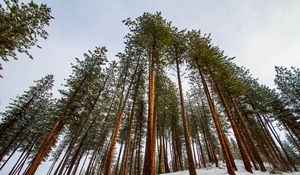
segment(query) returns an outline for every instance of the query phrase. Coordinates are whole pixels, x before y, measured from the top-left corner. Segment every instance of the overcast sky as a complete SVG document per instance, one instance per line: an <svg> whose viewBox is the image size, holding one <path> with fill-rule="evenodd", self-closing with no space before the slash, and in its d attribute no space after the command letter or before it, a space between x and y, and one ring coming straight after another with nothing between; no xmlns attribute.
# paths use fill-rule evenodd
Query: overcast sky
<svg viewBox="0 0 300 175"><path fill-rule="evenodd" d="M97 0L84 1L80 0L64 1L37 1L49 4L52 9L52 14L54 18L47 29L50 37L46 40L38 42L44 48L31 50L34 60L21 55L18 61L13 60L3 64L4 70L0 73L5 77L0 80L0 112L8 105L10 99L26 90L34 81L48 74L53 74L55 78L55 90L57 90L71 72L70 64L77 57L82 58L83 53L89 50L93 50L95 46L106 46L108 50L108 57L113 58L116 53L124 50L123 38L128 31L121 21L127 17L136 18L144 12L152 12L161 11L163 17L171 21L176 26L183 29L200 29L204 33L211 33L214 43L224 50L227 56L236 56L235 62L239 65L249 68L254 77L258 78L261 83L274 87L273 80L275 75L274 66L279 65L287 67L294 66L299 67L300 63L299 55L300 37L300 0L250 0L246 1L234 0L210 0L206 1L200 0L116 0L105 1Z"/></svg>
<svg viewBox="0 0 300 175"><path fill-rule="evenodd" d="M53 74L55 78L55 90L57 90L71 72L70 64L77 57L82 58L83 53L89 50L93 50L95 46L106 46L108 50L108 57L113 58L116 53L124 50L123 38L128 31L121 21L127 17L136 18L144 12L152 12L161 11L163 16L168 20L172 21L173 25L183 29L200 29L204 33L211 33L214 43L224 50L227 56L236 57L235 61L238 65L249 68L254 77L259 78L259 82L274 87L273 80L275 75L274 66L279 65L287 67L294 66L299 67L300 63L299 49L300 45L300 0L228 0L224 1L220 0L141 0L112 0L106 1L96 0L92 1L72 0L65 1L61 0L39 1L48 4L52 9L53 20L47 30L49 34L49 39L38 42L44 48L31 50L34 60L21 56L19 60L13 60L3 64L4 70L0 73L5 77L0 80L0 112L8 105L10 99L26 90L34 81L48 74Z"/></svg>

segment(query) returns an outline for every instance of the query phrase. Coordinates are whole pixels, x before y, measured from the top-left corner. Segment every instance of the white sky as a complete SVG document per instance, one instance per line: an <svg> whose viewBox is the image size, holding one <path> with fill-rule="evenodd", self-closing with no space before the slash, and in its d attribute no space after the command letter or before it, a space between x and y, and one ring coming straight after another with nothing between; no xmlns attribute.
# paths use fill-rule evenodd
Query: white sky
<svg viewBox="0 0 300 175"><path fill-rule="evenodd" d="M2 112L8 104L10 99L28 89L33 82L48 74L55 74L55 90L57 90L71 72L70 63L74 61L74 57L82 58L83 53L89 50L93 50L95 46L107 46L109 58L113 58L116 53L124 50L123 38L128 31L121 21L127 17L136 18L144 12L152 12L161 11L165 18L172 21L175 26L184 29L200 29L204 33L211 33L214 43L224 50L227 55L236 57L235 61L238 65L248 68L254 76L258 78L261 83L274 87L273 82L275 74L274 65L281 65L287 67L294 66L299 67L300 63L299 49L300 43L300 0L294 0L228 0L224 1L220 0L114 0L107 1L97 0L81 1L83 0L61 1L36 1L47 3L52 9L52 14L55 18L47 29L50 38L38 43L44 48L31 50L34 60L21 56L19 60L12 60L3 64L4 70L0 73L5 77L0 80L0 111Z"/></svg>
<svg viewBox="0 0 300 175"><path fill-rule="evenodd" d="M64 1L50 1L36 1L47 3L52 9L53 20L48 28L49 38L38 43L44 48L31 50L34 60L21 56L19 60L12 60L3 64L4 70L0 73L5 77L0 80L0 112L8 105L10 99L28 89L29 85L33 85L33 81L39 79L47 74L55 74L55 90L57 90L71 72L70 63L74 61L74 57L82 58L83 53L89 50L93 50L95 46L107 46L110 59L124 49L123 38L128 31L121 21L127 17L136 18L144 12L152 12L161 11L163 16L168 20L172 21L175 26L184 29L200 29L204 33L211 33L214 43L224 50L227 55L236 57L235 61L238 65L248 68L254 76L258 78L261 83L274 87L273 82L275 74L274 65L281 65L287 67L294 66L299 67L300 63L298 48L300 44L300 1L296 0L250 0L246 1L230 0L223 1L219 0L191 0L187 1L181 0L114 0L106 1L96 0L84 1L80 0Z"/></svg>

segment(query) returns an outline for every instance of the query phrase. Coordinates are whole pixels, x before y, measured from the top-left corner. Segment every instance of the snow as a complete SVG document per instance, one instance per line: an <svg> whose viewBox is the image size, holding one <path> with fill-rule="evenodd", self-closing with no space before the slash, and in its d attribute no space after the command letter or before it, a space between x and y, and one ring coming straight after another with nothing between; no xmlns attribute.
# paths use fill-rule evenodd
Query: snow
<svg viewBox="0 0 300 175"><path fill-rule="evenodd" d="M239 160L235 161L236 165L237 165L238 171L234 172L237 174L235 175L267 175L271 174L290 175L300 175L300 172L288 172L280 173L282 172L275 173L273 172L272 174L271 169L272 169L270 165L266 164L266 168L269 170L265 172L257 171L253 170L253 174L250 173L245 170L243 164L241 160ZM227 174L226 164L222 164L222 162L220 162L220 167L199 168L197 170L196 168L197 175L227 175L228 173ZM167 173L163 175L189 175L189 171L187 170L183 171L182 171L171 173Z"/></svg>

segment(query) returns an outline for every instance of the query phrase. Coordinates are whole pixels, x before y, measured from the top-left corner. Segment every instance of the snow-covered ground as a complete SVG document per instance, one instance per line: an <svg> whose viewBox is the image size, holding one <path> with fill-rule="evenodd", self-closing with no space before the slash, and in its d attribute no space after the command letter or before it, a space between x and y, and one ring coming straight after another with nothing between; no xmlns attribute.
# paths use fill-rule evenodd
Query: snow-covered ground
<svg viewBox="0 0 300 175"><path fill-rule="evenodd" d="M300 172L293 172L275 173L271 173L271 167L268 165L266 165L266 166L268 170L267 172L255 171L253 171L253 174L252 174L248 172L244 169L242 161L238 160L237 159L236 163L238 170L237 172L236 170L236 175L267 175L272 174L291 175L300 175ZM226 165L221 162L219 163L222 164L218 168L214 166L213 167L205 168L196 169L197 175L224 175L228 174L227 172ZM188 169L184 171L180 171L178 172L163 174L166 175L189 175Z"/></svg>

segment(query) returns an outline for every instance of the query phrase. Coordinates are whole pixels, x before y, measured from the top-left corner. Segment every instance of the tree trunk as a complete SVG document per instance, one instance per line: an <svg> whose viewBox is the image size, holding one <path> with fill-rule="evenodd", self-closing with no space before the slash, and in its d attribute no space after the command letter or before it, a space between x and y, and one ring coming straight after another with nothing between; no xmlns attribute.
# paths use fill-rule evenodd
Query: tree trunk
<svg viewBox="0 0 300 175"><path fill-rule="evenodd" d="M109 75L107 75L104 81L104 83L100 89L99 87L99 89L96 96L93 100L91 104L91 106L89 110L88 111L87 115L86 115L83 123L80 129L79 134L84 130L84 127L89 119L93 111L96 106L97 102L98 102L103 91L106 86L107 81L109 77ZM96 115L92 117L92 123L88 123L90 124L87 127L87 131L86 129L85 134L82 138L79 145L74 154L71 160L69 169L68 169L67 173L68 175L71 174L73 167L75 164L78 156L80 152L85 140L92 125L95 123L96 119Z"/></svg>
<svg viewBox="0 0 300 175"><path fill-rule="evenodd" d="M27 152L26 156L25 156L23 161L21 165L20 163L19 171L15 173L17 173L19 175L21 173L22 169L23 168L25 163L26 163L26 159L27 160L29 156L31 151L32 151L32 149L37 141L38 139L38 137L37 137L34 142L33 142L31 146Z"/></svg>
<svg viewBox="0 0 300 175"><path fill-rule="evenodd" d="M191 110L193 125L194 128L196 133L196 146L198 141L199 149L200 147L201 159L199 154L198 153L199 164L200 169L201 167L201 161L204 167L206 167L206 164L203 151L201 144L201 143L198 130L198 126L196 124L195 115L193 110L191 106L190 110ZM189 104L191 105L191 103L189 100ZM197 147L196 148L197 150Z"/></svg>
<svg viewBox="0 0 300 175"><path fill-rule="evenodd" d="M47 173L47 175L50 175L51 174L53 170L55 165L57 162L63 151L63 148L59 153L57 157L55 157L55 159L52 163Z"/></svg>
<svg viewBox="0 0 300 175"><path fill-rule="evenodd" d="M138 66L139 68L139 62L136 66L136 67L133 74L132 75L127 91L124 99L121 98L120 100L119 109L116 118L113 133L111 137L111 143L107 154L107 158L105 162L105 165L104 174L111 174L111 170L113 154L115 147L117 139L118 133L122 118L123 114L126 104L128 98L130 93L132 84L137 72ZM124 88L124 86L121 93L121 94L123 94ZM124 84L125 86L125 82L124 80Z"/></svg>
<svg viewBox="0 0 300 175"><path fill-rule="evenodd" d="M72 149L72 145L70 143L65 153L64 154L64 155L59 164L56 168L55 173L54 171L53 175L57 175L62 166L62 164L66 161L64 160L68 159L68 154L71 154L69 153Z"/></svg>
<svg viewBox="0 0 300 175"><path fill-rule="evenodd" d="M76 173L78 169L80 162L85 151L86 150L82 150L75 164L76 164L71 174L74 175L76 175Z"/></svg>
<svg viewBox="0 0 300 175"><path fill-rule="evenodd" d="M177 167L177 161L176 148L175 143L176 145L175 141L175 137L173 120L172 119L172 123L171 127L172 125L171 132L171 144L169 145L172 145L172 149L169 149L173 151L171 153L172 157L172 171L174 172L178 171L177 170L178 165Z"/></svg>
<svg viewBox="0 0 300 175"><path fill-rule="evenodd" d="M141 173L141 157L140 152L141 154L142 137L142 132L143 126L142 122L140 122L139 131L139 142L136 157L137 155L137 174L140 175ZM143 110L143 103L141 103L141 107ZM143 111L142 109L141 111Z"/></svg>
<svg viewBox="0 0 300 175"><path fill-rule="evenodd" d="M85 164L89 154L89 151L85 157L84 161L79 172L79 175L82 175L83 173L83 169L85 166ZM49 175L50 175L50 174L49 173Z"/></svg>
<svg viewBox="0 0 300 175"><path fill-rule="evenodd" d="M45 156L49 151L51 147L57 138L60 132L64 126L64 124L63 120L68 111L70 107L73 103L83 85L84 84L93 68L92 66L84 75L84 76L80 82L75 88L75 90L68 99L65 106L63 108L58 115L58 118L53 127L44 140L42 144L34 158L25 174L26 175L33 175L36 171L41 162Z"/></svg>
<svg viewBox="0 0 300 175"><path fill-rule="evenodd" d="M19 157L17 161L14 165L10 172L9 173L9 174L13 174L13 173L16 169L18 166L20 161L22 160L23 156L26 152L28 148L28 147L25 149L24 150Z"/></svg>
<svg viewBox="0 0 300 175"><path fill-rule="evenodd" d="M122 159L121 164L120 170L118 174L118 175L122 175L126 173L124 173L125 162L127 149L128 142L126 141L125 142L124 149L123 152L122 157L121 161ZM126 126L126 130L123 132L127 132L128 128L129 130L128 126ZM127 123L128 125L128 120Z"/></svg>
<svg viewBox="0 0 300 175"><path fill-rule="evenodd" d="M286 128L286 132L287 130L290 137L291 138L293 143L296 147L299 153L300 151L300 145L299 144L292 133L291 134L291 129L289 128L285 122L281 122L284 126Z"/></svg>
<svg viewBox="0 0 300 175"><path fill-rule="evenodd" d="M219 120L217 115L216 115L212 99L211 99L207 85L203 74L201 68L199 64L197 65L198 67L199 73L201 77L202 85L203 83L205 93L209 104L211 114L217 130L217 132L220 142L224 157L226 162L227 170L230 175L235 175L235 173L233 163L230 159L229 152L231 150L227 150L226 142L224 136L224 132L222 129L221 124Z"/></svg>
<svg viewBox="0 0 300 175"><path fill-rule="evenodd" d="M70 156L71 156L73 150L76 143L76 141L79 136L80 133L81 135L82 127L79 131L79 132L76 133L72 139L69 145L67 152L66 152L64 157L61 161L59 165L54 173L54 175L59 174L59 175L63 174L63 172L68 161Z"/></svg>
<svg viewBox="0 0 300 175"><path fill-rule="evenodd" d="M294 163L291 158L286 151L279 137L279 136L275 130L274 127L270 121L266 118L265 118L267 125L271 131L273 135L279 144L283 152L284 152L287 159L287 160L292 167L293 167L295 171L298 171Z"/></svg>
<svg viewBox="0 0 300 175"><path fill-rule="evenodd" d="M175 127L173 126L174 128L172 128L172 149L173 157L172 164L173 162L172 166L173 172L174 172L178 171L179 167L179 157L177 149L177 144L176 140L175 131Z"/></svg>
<svg viewBox="0 0 300 175"><path fill-rule="evenodd" d="M159 146L158 153L159 157L158 164L158 174L162 174L162 156L163 158L162 149L163 149L161 133L160 134L161 130L158 134L159 136L158 135L159 139Z"/></svg>
<svg viewBox="0 0 300 175"><path fill-rule="evenodd" d="M218 92L224 107L228 118L233 130L234 134L236 138L237 142L242 158L244 165L245 168L248 172L253 173L248 155L247 154L245 146L240 134L238 126L236 123L235 119L234 119L232 114L227 103L223 93L220 88L217 82L213 78L217 92Z"/></svg>
<svg viewBox="0 0 300 175"><path fill-rule="evenodd" d="M141 159L140 157L141 149L142 135L142 130L140 130L139 142L136 157L137 155L137 161L136 165L137 163L137 167L136 171L138 175L142 174L141 173L141 164L140 166L141 162L140 158Z"/></svg>
<svg viewBox="0 0 300 175"><path fill-rule="evenodd" d="M98 149L95 149L93 152L92 156L91 157L87 168L86 171L85 175L89 175L91 170L91 168L95 158L96 158L96 154Z"/></svg>
<svg viewBox="0 0 300 175"><path fill-rule="evenodd" d="M65 124L61 121L63 120L57 120L54 125L54 126L50 132L48 134L38 152L32 161L29 168L26 172L25 175L33 175L37 169L43 159L48 152L58 136L64 125ZM61 118L63 117L58 117Z"/></svg>
<svg viewBox="0 0 300 175"><path fill-rule="evenodd" d="M202 118L199 119L203 121L201 122L202 130L204 136L204 140L206 145L206 149L208 154L209 162L215 162L217 168L218 166L219 168L219 161L215 153L215 146L212 141L212 138L209 127L209 123L206 116L202 113ZM204 102L200 94L200 99L203 105ZM204 105L203 106L202 104L202 111L205 111ZM197 102L199 107L201 106L199 103L200 102ZM198 83L199 89L201 89L199 84ZM197 110L201 111L200 109ZM200 111L199 113L201 113Z"/></svg>
<svg viewBox="0 0 300 175"><path fill-rule="evenodd" d="M30 145L29 149L24 149L28 151L27 152L20 162L18 166L16 167L14 171L12 171L12 174L20 174L21 171L26 161L30 154L30 153L35 145L38 139L38 138L37 136L31 145Z"/></svg>
<svg viewBox="0 0 300 175"><path fill-rule="evenodd" d="M13 174L18 175L20 174L23 167L26 162L26 161L30 154L31 149L30 149L22 160L17 168Z"/></svg>
<svg viewBox="0 0 300 175"><path fill-rule="evenodd" d="M137 143L136 139L137 137L138 131L137 122L135 122L135 128L133 142L133 146L131 150L130 164L129 169L129 174L134 174L132 171L133 165L135 165L135 160L132 159L135 157L134 155Z"/></svg>
<svg viewBox="0 0 300 175"><path fill-rule="evenodd" d="M289 165L285 159L280 151L280 150L273 139L269 131L262 120L261 116L258 114L257 113L257 118L261 127L262 128L267 140L269 144L270 150L272 150L274 154L274 158L276 157L278 161L279 166L281 171L288 171L290 170L290 166Z"/></svg>
<svg viewBox="0 0 300 175"><path fill-rule="evenodd" d="M208 157L209 162L214 162L214 159L212 155L210 154L212 154L210 148L208 141L209 143L209 139L202 123L202 131L204 139L204 142L206 150ZM217 164L216 167L218 167Z"/></svg>
<svg viewBox="0 0 300 175"><path fill-rule="evenodd" d="M20 115L25 115L21 113L25 112L22 110L25 110L27 108L37 95L37 93L35 93L21 108L14 116L12 120L9 120L11 121L1 127L0 129L0 133L2 133L6 132L7 129L9 129L9 127L13 126L16 121L18 121L18 119L22 116ZM0 160L2 160L2 156L1 158Z"/></svg>
<svg viewBox="0 0 300 175"><path fill-rule="evenodd" d="M250 159L251 160L255 170L259 170L259 168L257 166L257 162L254 157L252 152L250 150L249 145L247 146L246 144L245 147ZM248 143L248 141L246 137L244 132L241 130L240 130L241 134L242 134L244 135L240 138L242 138L244 143ZM241 129L241 127L239 128Z"/></svg>
<svg viewBox="0 0 300 175"><path fill-rule="evenodd" d="M9 142L4 149L1 150L0 157L0 162L4 157L7 152L8 152L15 141L19 136L19 135L23 133L25 128L29 125L27 124L30 124L30 121L35 117L30 117L25 124L25 125L22 126L17 132L14 136Z"/></svg>
<svg viewBox="0 0 300 175"><path fill-rule="evenodd" d="M149 84L148 103L148 114L147 131L146 144L144 160L144 165L143 174L146 175L154 175L155 173L155 140L152 139L155 137L154 114L155 93L155 79L154 60L154 56L152 53L149 59Z"/></svg>
<svg viewBox="0 0 300 175"><path fill-rule="evenodd" d="M14 154L17 150L21 144L23 142L20 142L12 152L9 156L4 162L1 166L0 168L0 172L2 169Z"/></svg>
<svg viewBox="0 0 300 175"><path fill-rule="evenodd" d="M181 140L179 135L178 126L175 126L175 141L176 145L175 143L177 154L176 152L177 156L177 160L178 162L177 161L178 168L176 169L183 170L184 168L184 167L182 155L182 149Z"/></svg>
<svg viewBox="0 0 300 175"><path fill-rule="evenodd" d="M190 137L189 127L186 110L185 107L182 87L181 82L181 77L180 73L179 62L178 57L175 58L176 60L177 76L179 89L180 97L180 102L182 119L184 131L185 144L186 146L188 160L189 168L189 173L192 175L196 175L195 164L193 159L193 155L191 146Z"/></svg>
<svg viewBox="0 0 300 175"><path fill-rule="evenodd" d="M195 164L195 166L196 168L198 164L197 160L195 146L194 148L195 144L194 139L192 139L192 146L191 144L192 147ZM200 163L200 161L198 162ZM202 165L200 165L200 166L201 166Z"/></svg>
<svg viewBox="0 0 300 175"><path fill-rule="evenodd" d="M265 172L266 170L266 169L260 156L258 150L257 150L254 142L250 132L246 123L234 99L232 98L234 97L230 97L232 103L238 115L237 115L240 120L244 130L250 143L249 143L251 146L251 150L253 154L255 159L258 163L262 172Z"/></svg>
<svg viewBox="0 0 300 175"><path fill-rule="evenodd" d="M129 155L131 147L131 141L132 125L133 117L135 113L136 99L138 87L137 88L134 95L135 95L135 96L132 103L133 103L132 106L130 117L128 123L129 121L128 126L127 139L126 143L127 141L126 153L124 165L124 175L127 174L127 170L128 164Z"/></svg>
<svg viewBox="0 0 300 175"><path fill-rule="evenodd" d="M78 147L75 152L70 162L70 167L68 168L67 175L71 174L73 167L76 161L80 151L81 151L81 149L85 140L85 137L86 139L88 133L86 133L81 140L78 146Z"/></svg>
<svg viewBox="0 0 300 175"><path fill-rule="evenodd" d="M118 156L116 165L114 175L117 175L119 170L118 171L119 167L119 163L121 155L121 153L123 149L123 143L122 141L120 148Z"/></svg>
<svg viewBox="0 0 300 175"><path fill-rule="evenodd" d="M167 138L164 139L164 135L162 132L163 136L163 148L164 162L165 173L169 173L170 171L168 163L168 159L167 148Z"/></svg>

